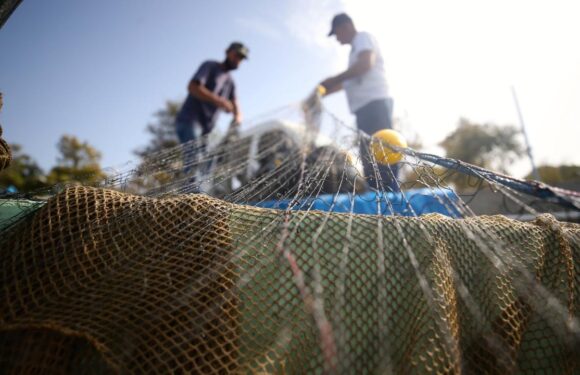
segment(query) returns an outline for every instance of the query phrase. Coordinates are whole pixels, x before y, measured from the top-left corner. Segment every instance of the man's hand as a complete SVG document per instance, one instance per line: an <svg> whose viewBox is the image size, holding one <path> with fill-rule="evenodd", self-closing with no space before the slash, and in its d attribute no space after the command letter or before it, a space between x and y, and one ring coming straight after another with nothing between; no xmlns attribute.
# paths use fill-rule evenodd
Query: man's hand
<svg viewBox="0 0 580 375"><path fill-rule="evenodd" d="M203 85L196 81L192 80L189 85L189 92L195 97L206 102L211 103L228 113L234 112L234 104L230 101L215 94L209 90Z"/></svg>
<svg viewBox="0 0 580 375"><path fill-rule="evenodd" d="M231 103L233 104L233 118L232 122L234 122L239 125L242 121L242 116L243 118L237 99L233 99Z"/></svg>
<svg viewBox="0 0 580 375"><path fill-rule="evenodd" d="M226 112L229 113L233 112L234 108L234 106L232 102L226 99L220 98L220 99L217 104L217 106Z"/></svg>
<svg viewBox="0 0 580 375"><path fill-rule="evenodd" d="M335 76L326 79L320 83L318 85L324 87L325 91L321 96L327 96L343 89L342 82L342 80L340 76Z"/></svg>
<svg viewBox="0 0 580 375"><path fill-rule="evenodd" d="M227 141L231 141L239 137L239 131L240 123L235 121L236 120L232 120L229 126L225 136L224 139Z"/></svg>
<svg viewBox="0 0 580 375"><path fill-rule="evenodd" d="M360 76L366 73L374 66L376 58L375 53L371 50L364 50L358 54L357 61L345 71L335 76L326 79L319 84L326 88L326 95L342 90L344 81Z"/></svg>

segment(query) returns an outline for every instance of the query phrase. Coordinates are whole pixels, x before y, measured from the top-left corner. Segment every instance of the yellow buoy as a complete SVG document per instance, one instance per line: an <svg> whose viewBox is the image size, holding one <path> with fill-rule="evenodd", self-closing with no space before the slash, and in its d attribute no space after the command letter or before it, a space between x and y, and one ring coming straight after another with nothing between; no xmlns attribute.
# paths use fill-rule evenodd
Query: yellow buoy
<svg viewBox="0 0 580 375"><path fill-rule="evenodd" d="M383 129L373 134L370 149L378 163L383 164L388 164L390 165L399 162L403 156L400 152L396 152L386 145L392 145L405 148L407 147L407 143L403 136L395 130L389 129Z"/></svg>

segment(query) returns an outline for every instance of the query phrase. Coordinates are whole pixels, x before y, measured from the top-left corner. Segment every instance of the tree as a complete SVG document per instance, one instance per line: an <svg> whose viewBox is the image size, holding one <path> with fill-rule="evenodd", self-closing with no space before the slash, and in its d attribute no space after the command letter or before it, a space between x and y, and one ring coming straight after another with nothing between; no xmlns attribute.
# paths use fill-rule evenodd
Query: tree
<svg viewBox="0 0 580 375"><path fill-rule="evenodd" d="M79 141L75 136L67 135L63 135L57 145L60 155L57 159L57 165L51 169L47 177L49 183L52 184L68 182L77 182L90 185L101 181L105 176L100 167L99 163L101 156L100 152L86 142Z"/></svg>
<svg viewBox="0 0 580 375"><path fill-rule="evenodd" d="M512 126L500 126L493 124L486 124L482 125L473 123L461 117L457 129L446 137L439 145L445 149L447 157L456 159L488 169L502 173L508 173L506 169L524 154L524 149L518 136L520 131ZM468 177L454 174L449 180L454 182L458 188L462 188L468 185Z"/></svg>
<svg viewBox="0 0 580 375"><path fill-rule="evenodd" d="M159 188L170 182L174 177L174 175L180 171L181 153L177 151L160 158L160 153L165 150L170 150L179 145L174 126L176 116L180 108L181 104L176 102L167 101L164 108L154 114L156 121L147 125L146 130L151 136L149 144L142 148L133 151L141 160L133 179L127 189L137 192Z"/></svg>
<svg viewBox="0 0 580 375"><path fill-rule="evenodd" d="M168 149L178 145L178 140L176 135L174 126L175 118L180 108L180 103L169 101L167 101L165 107L154 114L157 120L156 122L147 125L146 130L151 136L149 144L142 148L135 150L134 153L142 159L146 159L150 155L157 153L162 150Z"/></svg>
<svg viewBox="0 0 580 375"><path fill-rule="evenodd" d="M519 130L512 126L499 126L492 124L487 124L481 125L469 122L469 120L462 118L456 130L445 138L440 144L445 150L447 157L458 159L462 161L489 169L502 172L507 174L507 167L523 155L524 149L520 141L517 137L519 134Z"/></svg>
<svg viewBox="0 0 580 375"><path fill-rule="evenodd" d="M36 162L28 155L23 153L21 145L15 144L9 145L1 138L2 134L2 129L0 125L0 170L9 167L0 174L0 188L6 189L11 187L21 191L30 191L45 186L45 177L43 172ZM0 91L0 110L2 109L3 103L3 95Z"/></svg>
<svg viewBox="0 0 580 375"><path fill-rule="evenodd" d="M33 159L22 151L22 147L17 144L11 144L10 148L12 152L12 160L8 168L0 173L0 187L5 189L12 186L21 191L29 191L41 188L46 186L46 178L43 171Z"/></svg>
<svg viewBox="0 0 580 375"><path fill-rule="evenodd" d="M539 176L541 181L551 185L557 185L571 183L575 183L580 184L580 166L574 165L564 165L558 166L542 165L537 168ZM526 176L526 179L534 179L532 172Z"/></svg>

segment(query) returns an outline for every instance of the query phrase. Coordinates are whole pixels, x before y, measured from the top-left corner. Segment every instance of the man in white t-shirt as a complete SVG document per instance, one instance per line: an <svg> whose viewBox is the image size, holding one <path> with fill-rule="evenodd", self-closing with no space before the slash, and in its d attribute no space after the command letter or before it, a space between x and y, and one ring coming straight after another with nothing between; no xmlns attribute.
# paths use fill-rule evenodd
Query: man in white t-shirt
<svg viewBox="0 0 580 375"><path fill-rule="evenodd" d="M384 62L377 42L371 34L357 31L351 18L346 13L340 13L333 18L329 36L334 35L341 44L351 44L348 69L337 75L326 79L319 84L326 88L326 95L345 89L350 110L355 115L358 128L370 135L381 129L392 128L392 115L393 101L390 96L384 68ZM369 140L362 140L360 150L365 176L370 186L380 190L386 186L394 191L399 191L397 180L398 165L387 166L379 165L378 170L383 186L379 186L377 179L377 174L372 165L369 150Z"/></svg>

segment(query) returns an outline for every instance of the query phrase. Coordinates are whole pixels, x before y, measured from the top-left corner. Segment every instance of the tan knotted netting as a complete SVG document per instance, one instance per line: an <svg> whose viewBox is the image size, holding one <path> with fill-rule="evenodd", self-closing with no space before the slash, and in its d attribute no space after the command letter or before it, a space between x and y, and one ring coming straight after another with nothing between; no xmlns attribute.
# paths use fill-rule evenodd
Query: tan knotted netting
<svg viewBox="0 0 580 375"><path fill-rule="evenodd" d="M368 147L371 139L324 111L316 94L302 104L272 113L272 119L234 129L216 144L206 137L179 146L161 148L134 164L107 171L107 178L91 188L74 182L24 194L0 196L0 373L5 374L368 374L574 374L579 372L580 344L579 310L580 260L580 226L562 221L578 219L580 193L515 179L457 161L408 149L384 148L402 153L403 159L397 165L379 165ZM7 147L0 162L10 158ZM484 216L500 212L510 216Z"/></svg>
<svg viewBox="0 0 580 375"><path fill-rule="evenodd" d="M346 373L557 373L572 374L578 371L578 288L580 276L580 226L558 222L547 214L528 224L497 216L453 219L436 214L419 217L384 217L304 211L269 210L233 204L203 195L183 195L167 198L147 198L104 189L72 187L50 199L42 209L5 233L1 243L0 365L4 373L96 373Z"/></svg>

